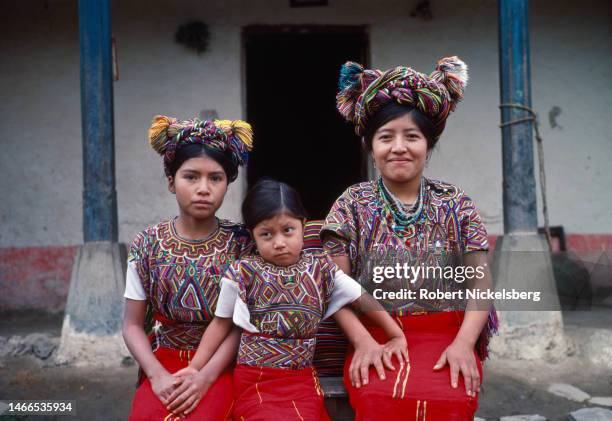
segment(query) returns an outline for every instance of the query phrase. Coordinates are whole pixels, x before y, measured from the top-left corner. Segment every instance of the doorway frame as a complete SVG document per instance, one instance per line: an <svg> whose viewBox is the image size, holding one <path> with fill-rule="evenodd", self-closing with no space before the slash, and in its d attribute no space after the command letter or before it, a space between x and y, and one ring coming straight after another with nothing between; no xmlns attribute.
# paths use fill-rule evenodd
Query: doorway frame
<svg viewBox="0 0 612 421"><path fill-rule="evenodd" d="M241 45L240 69L241 75L241 112L245 119L248 117L247 102L247 76L246 43L250 37L259 35L304 34L330 34L337 33L354 35L363 37L364 52L360 62L365 68L369 68L371 62L370 25L308 24L254 24L242 26L240 39ZM375 170L372 158L360 145L362 153L362 166L364 174L367 180L372 180L375 174ZM248 182L247 171L244 171L244 179L242 197L245 197L248 187Z"/></svg>

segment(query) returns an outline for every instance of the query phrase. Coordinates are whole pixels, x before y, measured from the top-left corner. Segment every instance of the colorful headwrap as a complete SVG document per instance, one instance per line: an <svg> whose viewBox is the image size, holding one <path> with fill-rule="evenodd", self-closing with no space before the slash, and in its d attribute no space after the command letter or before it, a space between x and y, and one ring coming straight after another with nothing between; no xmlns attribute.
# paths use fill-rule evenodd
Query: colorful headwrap
<svg viewBox="0 0 612 421"><path fill-rule="evenodd" d="M196 119L180 121L174 118L158 115L153 120L148 133L149 143L154 150L164 157L164 169L167 176L171 175L170 166L174 159L177 149L182 146L190 144L200 144L209 149L226 154L236 166L245 165L248 159L248 154L252 147L252 129L249 123L239 120L204 120Z"/></svg>
<svg viewBox="0 0 612 421"><path fill-rule="evenodd" d="M443 131L447 117L455 109L456 103L462 99L464 89L468 81L467 65L455 56L439 60L435 70L429 76L418 72L408 67L398 67L385 71L365 69L360 64L350 61L342 65L339 82L339 91L336 98L338 110L346 120L354 124L356 133L360 136L364 135L369 119L386 104L391 101L412 106L416 108L431 119L435 127L436 141Z"/></svg>

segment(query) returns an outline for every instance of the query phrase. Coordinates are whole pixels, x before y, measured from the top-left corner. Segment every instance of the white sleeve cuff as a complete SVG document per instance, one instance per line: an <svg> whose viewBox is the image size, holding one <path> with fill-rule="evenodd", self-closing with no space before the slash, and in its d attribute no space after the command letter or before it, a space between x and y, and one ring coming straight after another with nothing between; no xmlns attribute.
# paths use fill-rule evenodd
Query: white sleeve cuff
<svg viewBox="0 0 612 421"><path fill-rule="evenodd" d="M128 262L126 277L126 283L124 295L125 298L135 300L139 300L141 301L146 300L146 295L143 287L142 282L138 273L135 262Z"/></svg>
<svg viewBox="0 0 612 421"><path fill-rule="evenodd" d="M237 298L234 309L233 320L234 324L251 333L259 333L259 330L251 323L250 318L250 313L246 304L239 298Z"/></svg>
<svg viewBox="0 0 612 421"><path fill-rule="evenodd" d="M221 288L215 311L215 316L227 318L231 318L233 315L235 302L238 297L238 286L235 282L230 280L226 278L221 278Z"/></svg>
<svg viewBox="0 0 612 421"><path fill-rule="evenodd" d="M250 322L250 313L246 304L239 296L238 285L237 283L226 278L222 278L221 283L221 290L215 312L215 316L227 318L231 318L235 324L249 332L257 333L258 329Z"/></svg>
<svg viewBox="0 0 612 421"><path fill-rule="evenodd" d="M364 292L360 284L341 270L337 270L334 280L334 287L328 307L323 319L325 319L329 317L346 305L351 303L359 298Z"/></svg>

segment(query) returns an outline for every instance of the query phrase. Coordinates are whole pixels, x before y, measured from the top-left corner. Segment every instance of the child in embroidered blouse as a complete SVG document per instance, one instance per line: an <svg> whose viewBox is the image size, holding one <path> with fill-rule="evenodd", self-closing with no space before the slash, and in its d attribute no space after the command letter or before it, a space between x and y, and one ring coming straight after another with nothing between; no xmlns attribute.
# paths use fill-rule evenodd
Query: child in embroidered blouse
<svg viewBox="0 0 612 421"><path fill-rule="evenodd" d="M243 330L234 375L235 405L233 415L235 419L285 419L284 414L310 420L328 420L321 390L312 363L316 342L315 335L322 320L333 315L355 348L363 357L357 363L350 382L356 385L367 384L367 371L371 363L375 365L380 377L385 378L381 362L394 371L391 359L394 355L401 365L408 361L407 347L402 331L385 311L369 312L368 316L385 330L391 340L383 347L374 342L353 313L341 308L356 301L363 295L361 286L338 268L325 253L303 251L303 224L307 216L297 192L286 184L266 179L257 183L247 194L242 209L245 224L252 234L257 246L258 255L244 257L232 265L221 281L221 290L214 319L206 331L190 365L197 370L205 364L232 328L232 322Z"/></svg>

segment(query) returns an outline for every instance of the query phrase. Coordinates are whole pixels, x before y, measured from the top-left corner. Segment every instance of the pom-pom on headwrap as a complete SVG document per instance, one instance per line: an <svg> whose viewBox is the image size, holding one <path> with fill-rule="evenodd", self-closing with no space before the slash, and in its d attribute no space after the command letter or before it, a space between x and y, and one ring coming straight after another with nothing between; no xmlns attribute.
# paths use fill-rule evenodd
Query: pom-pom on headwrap
<svg viewBox="0 0 612 421"><path fill-rule="evenodd" d="M149 143L154 150L164 157L164 169L167 176L171 175L169 169L175 157L177 149L184 145L193 144L201 144L206 148L226 154L237 167L247 164L248 154L252 149L252 141L253 137L251 125L241 120L217 120L213 121L196 119L180 121L170 117L158 115L153 120L148 132Z"/></svg>
<svg viewBox="0 0 612 421"><path fill-rule="evenodd" d="M356 133L360 136L364 134L369 120L374 114L390 101L413 106L430 118L436 129L436 141L443 131L449 113L454 111L457 103L463 98L463 94L468 78L467 65L457 57L450 57L439 60L435 70L429 76L418 72L408 67L397 67L386 71L365 69L359 64L352 62L347 62L341 69L339 81L339 91L337 95L337 109L346 120L354 124Z"/></svg>
<svg viewBox="0 0 612 421"><path fill-rule="evenodd" d="M253 135L251 125L245 121L239 120L215 120L214 124L226 134L229 144L228 146L232 153L236 155L236 162L240 165L246 165L248 158L248 154L252 149L252 141Z"/></svg>

